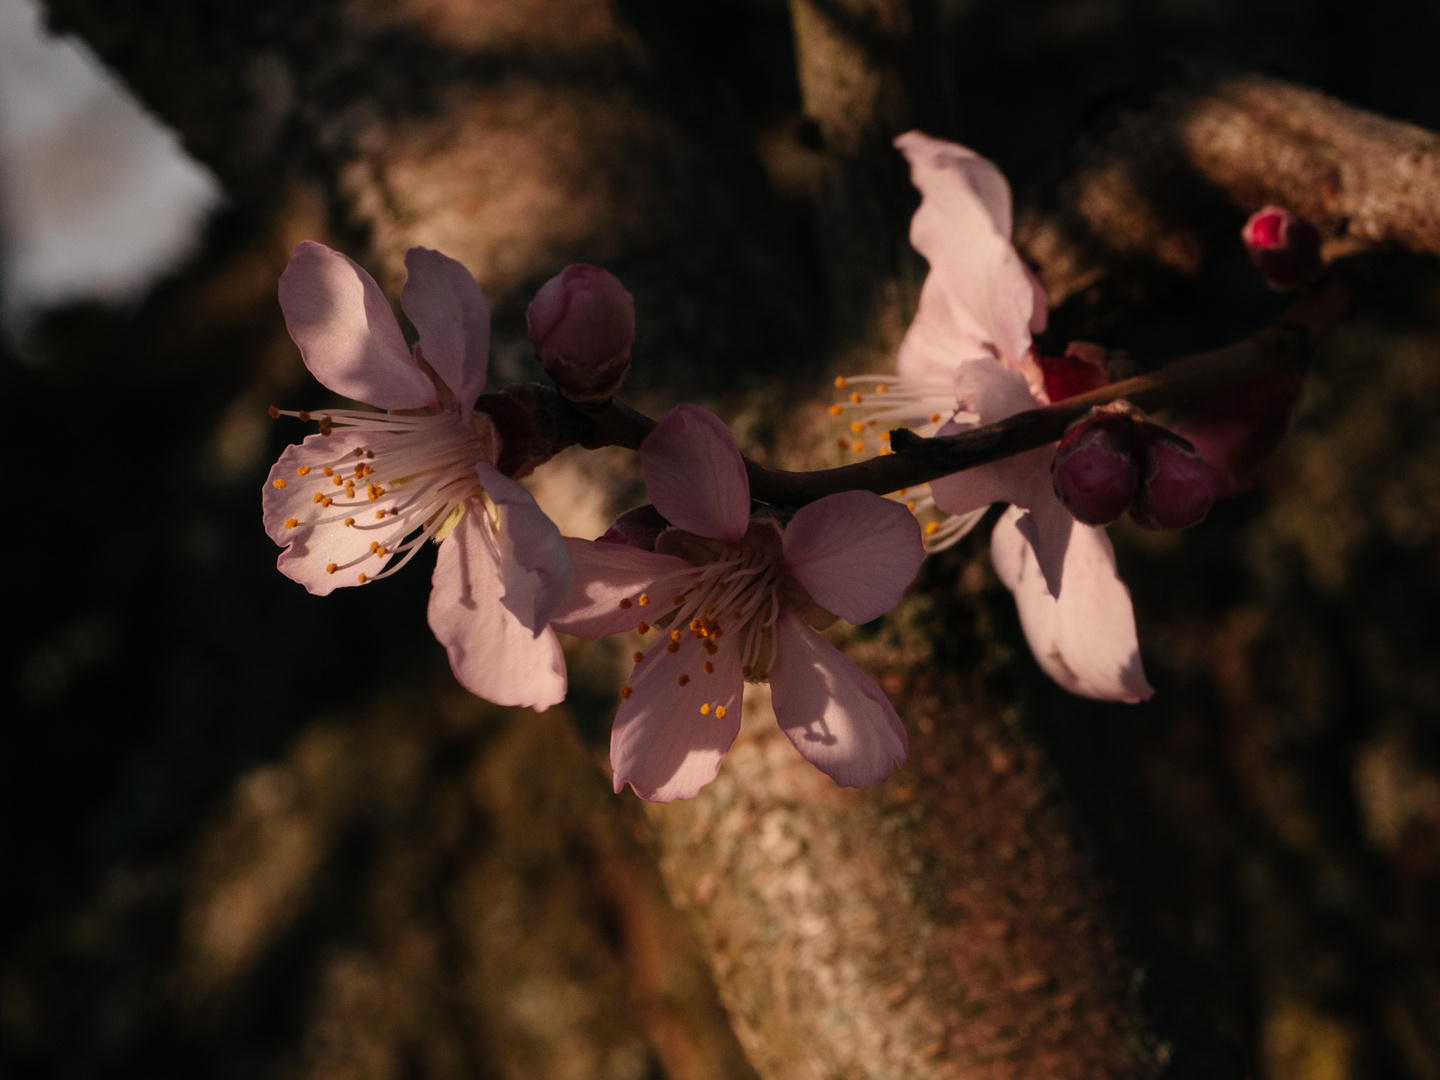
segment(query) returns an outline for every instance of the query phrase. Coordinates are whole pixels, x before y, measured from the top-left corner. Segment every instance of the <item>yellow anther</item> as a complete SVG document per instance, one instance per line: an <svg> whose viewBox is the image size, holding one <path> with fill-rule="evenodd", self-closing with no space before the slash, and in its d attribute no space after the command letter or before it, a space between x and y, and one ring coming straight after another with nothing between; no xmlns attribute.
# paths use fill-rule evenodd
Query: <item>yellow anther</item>
<svg viewBox="0 0 1440 1080"><path fill-rule="evenodd" d="M679 630L671 632L670 637L673 642L679 642L682 638L682 634Z"/></svg>
<svg viewBox="0 0 1440 1080"><path fill-rule="evenodd" d="M721 705L716 707L715 713L717 718L724 719L727 713L727 709L726 706Z"/></svg>
<svg viewBox="0 0 1440 1080"><path fill-rule="evenodd" d="M288 529L292 529L298 526L298 519L294 518L285 519L284 527Z"/></svg>
<svg viewBox="0 0 1440 1080"><path fill-rule="evenodd" d="M303 422L309 422L311 418L311 414L307 411L299 411L298 418Z"/></svg>
<svg viewBox="0 0 1440 1080"><path fill-rule="evenodd" d="M857 405L863 403L863 395L857 391L852 391L849 396L850 402Z"/></svg>
<svg viewBox="0 0 1440 1080"><path fill-rule="evenodd" d="M639 663L643 658L644 654L640 650L633 653L632 659L634 663Z"/></svg>
<svg viewBox="0 0 1440 1080"><path fill-rule="evenodd" d="M851 444L851 450L855 452L863 452L865 449L865 444L862 440L857 440Z"/></svg>
<svg viewBox="0 0 1440 1080"><path fill-rule="evenodd" d="M829 413L833 416L840 416L843 412L843 407L839 404L832 404L829 408Z"/></svg>
<svg viewBox="0 0 1440 1080"><path fill-rule="evenodd" d="M622 598L618 605L621 610L628 610L633 606L632 601L627 598Z"/></svg>
<svg viewBox="0 0 1440 1080"><path fill-rule="evenodd" d="M667 644L666 648L669 653L673 654L678 653L680 646L679 642L673 640Z"/></svg>
<svg viewBox="0 0 1440 1080"><path fill-rule="evenodd" d="M703 669L706 674L714 673L714 667L713 663L709 661L705 661L703 665Z"/></svg>
<svg viewBox="0 0 1440 1080"><path fill-rule="evenodd" d="M362 572L358 574L358 581L362 584L366 583L368 579L366 574Z"/></svg>
<svg viewBox="0 0 1440 1080"><path fill-rule="evenodd" d="M379 484L372 484L368 485L367 491L371 502L387 493Z"/></svg>
<svg viewBox="0 0 1440 1080"><path fill-rule="evenodd" d="M894 452L888 444L882 444L879 450L879 454L882 456L890 455Z"/></svg>
<svg viewBox="0 0 1440 1080"><path fill-rule="evenodd" d="M333 499L329 497L323 497L320 501L320 506L327 508L332 505Z"/></svg>
<svg viewBox="0 0 1440 1080"><path fill-rule="evenodd" d="M372 554L376 552L379 547L379 542L372 542L370 545L369 550Z"/></svg>
<svg viewBox="0 0 1440 1080"><path fill-rule="evenodd" d="M863 422L855 421L850 424L850 429L853 434L863 434L866 425Z"/></svg>
<svg viewBox="0 0 1440 1080"><path fill-rule="evenodd" d="M388 554L388 550L386 546L382 545L376 550L375 554L380 557L384 557Z"/></svg>
<svg viewBox="0 0 1440 1080"><path fill-rule="evenodd" d="M641 622L636 629L639 634L643 635L650 630L650 625L645 622Z"/></svg>
<svg viewBox="0 0 1440 1080"><path fill-rule="evenodd" d="M277 407L270 405L267 410L269 415L272 419L277 419L281 414Z"/></svg>
<svg viewBox="0 0 1440 1080"><path fill-rule="evenodd" d="M331 574L335 573L338 568L337 564L332 562L327 565L326 569L327 573Z"/></svg>
<svg viewBox="0 0 1440 1080"><path fill-rule="evenodd" d="M325 497L321 492L315 492L312 498L312 502L317 504L322 502ZM283 486L283 481L276 481L276 486Z"/></svg>
<svg viewBox="0 0 1440 1080"><path fill-rule="evenodd" d="M344 485L346 497L354 499L355 490L353 481L347 481Z"/></svg>
<svg viewBox="0 0 1440 1080"><path fill-rule="evenodd" d="M681 606L684 602L684 595L676 595L672 600L672 605L677 606Z"/></svg>
<svg viewBox="0 0 1440 1080"><path fill-rule="evenodd" d="M930 423L939 423L943 416L939 413L932 413L930 417Z"/></svg>
<svg viewBox="0 0 1440 1080"><path fill-rule="evenodd" d="M272 482L274 487L277 489L282 489L286 487L286 481L282 478L277 478Z"/></svg>
<svg viewBox="0 0 1440 1080"><path fill-rule="evenodd" d="M718 646L715 645L713 641L708 641L704 643L707 654L714 656L718 651Z"/></svg>
<svg viewBox="0 0 1440 1080"><path fill-rule="evenodd" d="M364 456L364 449L356 447L353 451L353 456L356 458L360 458Z"/></svg>
<svg viewBox="0 0 1440 1080"><path fill-rule="evenodd" d="M939 531L941 526L938 522L932 521L926 524L925 530L926 535L933 535Z"/></svg>
<svg viewBox="0 0 1440 1080"><path fill-rule="evenodd" d="M908 511L914 512L917 503L913 500L905 502L906 507Z"/></svg>
<svg viewBox="0 0 1440 1080"><path fill-rule="evenodd" d="M886 394L890 391L888 385L882 383L875 386L875 392L878 394Z"/></svg>
<svg viewBox="0 0 1440 1080"><path fill-rule="evenodd" d="M884 431L880 436L881 441L889 443L891 440L891 433L888 431ZM872 425L876 422L871 421Z"/></svg>
<svg viewBox="0 0 1440 1080"><path fill-rule="evenodd" d="M841 449L845 450L849 448L849 440L844 437L838 438L838 444Z"/></svg>
<svg viewBox="0 0 1440 1080"><path fill-rule="evenodd" d="M344 526L348 527L352 527L356 520L352 517L344 519Z"/></svg>
<svg viewBox="0 0 1440 1080"><path fill-rule="evenodd" d="M638 598L638 602L640 606L648 606L650 599L648 594L642 593Z"/></svg>
<svg viewBox="0 0 1440 1080"><path fill-rule="evenodd" d="M387 511L383 509L376 511L375 516L377 520L382 519L387 516Z"/></svg>
<svg viewBox="0 0 1440 1080"><path fill-rule="evenodd" d="M705 703L700 706L700 713L703 715L709 715L711 708L708 703Z"/></svg>
<svg viewBox="0 0 1440 1080"><path fill-rule="evenodd" d="M690 621L689 628L693 631L702 631L703 623L697 618Z"/></svg>
<svg viewBox="0 0 1440 1080"><path fill-rule="evenodd" d="M901 496L906 495L908 491L908 487L902 487L895 492L896 495Z"/></svg>
<svg viewBox="0 0 1440 1080"><path fill-rule="evenodd" d="M619 696L623 699L627 700L632 696L633 690L628 686L623 686L619 692Z"/></svg>
<svg viewBox="0 0 1440 1080"><path fill-rule="evenodd" d="M681 687L687 686L690 681L690 676L687 674L681 674L678 678L677 683Z"/></svg>
<svg viewBox="0 0 1440 1080"><path fill-rule="evenodd" d="M336 487L341 487L345 485L345 482L343 478L339 476L332 476L332 484Z"/></svg>
<svg viewBox="0 0 1440 1080"><path fill-rule="evenodd" d="M844 389L848 384L848 380L843 376L837 376L834 381L834 386L838 389Z"/></svg>
<svg viewBox="0 0 1440 1080"><path fill-rule="evenodd" d="M301 466L297 468L297 475L302 477L308 474L312 469L308 466Z"/></svg>
<svg viewBox="0 0 1440 1080"><path fill-rule="evenodd" d="M334 475L334 470L329 467L324 467L323 472L325 476L329 477Z"/></svg>

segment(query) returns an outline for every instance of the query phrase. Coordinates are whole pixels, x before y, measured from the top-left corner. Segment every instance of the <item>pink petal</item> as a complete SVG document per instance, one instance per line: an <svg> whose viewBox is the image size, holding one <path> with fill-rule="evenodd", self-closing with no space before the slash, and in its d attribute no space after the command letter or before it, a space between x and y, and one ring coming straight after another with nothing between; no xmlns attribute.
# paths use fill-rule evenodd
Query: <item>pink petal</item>
<svg viewBox="0 0 1440 1080"><path fill-rule="evenodd" d="M922 202L911 223L911 244L931 263L917 315L900 353L896 370L905 375L920 374L910 368L928 364L935 342L944 341L954 362L987 354L1014 362L1029 352L1031 325L1044 322L1035 312L1045 307L1043 294L1011 244L1011 198L1008 184L995 165L969 149L912 131L894 141L910 163L912 181L922 194ZM917 340L913 346L907 346L912 334Z"/></svg>
<svg viewBox="0 0 1440 1080"><path fill-rule="evenodd" d="M740 730L743 683L738 650L732 642L709 658L695 638L686 636L676 654L657 646L637 665L630 682L632 695L621 702L613 727L610 754L617 794L627 782L643 800L663 802L692 797L715 777L723 759ZM707 675L702 666L708 658L716 670ZM719 717L717 706L723 706L727 715ZM681 676L688 676L685 686L680 685Z"/></svg>
<svg viewBox="0 0 1440 1080"><path fill-rule="evenodd" d="M279 283L279 300L290 335L300 349L306 366L323 385L340 395L384 409L438 408L436 389L411 355L385 297L371 276L346 256L311 240L298 243Z"/></svg>
<svg viewBox="0 0 1440 1080"><path fill-rule="evenodd" d="M482 486L498 510L499 522L497 538L501 554L500 566L505 588L501 601L521 622L538 634L548 623L570 588L573 576L573 564L564 540L555 524L540 509L528 491L487 463L480 463L475 467Z"/></svg>
<svg viewBox="0 0 1440 1080"><path fill-rule="evenodd" d="M1058 600L1050 593L1031 546L1018 527L1019 511L1012 508L999 520L992 536L992 559L998 576L1014 595L1025 636L1039 665L1062 687L1080 696L1131 703L1146 700L1154 694L1143 673L1129 591L1118 576L1112 548L1103 529L1075 524L1064 560L1065 587Z"/></svg>
<svg viewBox="0 0 1440 1080"><path fill-rule="evenodd" d="M919 524L904 505L867 492L850 491L827 496L800 508L783 533L783 572L796 579L820 606L855 624L867 622L893 609L916 575L925 555Z"/></svg>
<svg viewBox="0 0 1440 1080"><path fill-rule="evenodd" d="M567 689L564 659L553 631L527 626L503 601L510 584L502 570L501 548L480 499L471 499L468 511L441 545L433 577L428 612L430 628L446 650L456 678L467 690L498 705L529 707L541 711L563 700Z"/></svg>
<svg viewBox="0 0 1440 1080"><path fill-rule="evenodd" d="M473 404L485 385L488 363L490 320L488 305L478 284L462 264L432 249L418 247L408 250L405 261L408 275L401 297L401 307L418 331L421 354L454 395L463 420L469 417Z"/></svg>
<svg viewBox="0 0 1440 1080"><path fill-rule="evenodd" d="M585 638L598 638L635 629L651 610L669 610L658 606L653 609L636 605L635 598L666 578L666 588L656 588L656 596L668 599L674 590L668 587L672 581L682 592L700 571L682 559L603 540L591 541L568 537L565 541L575 566L573 584L552 618L553 626L562 632ZM620 608L621 600L631 600L631 607Z"/></svg>
<svg viewBox="0 0 1440 1080"><path fill-rule="evenodd" d="M957 405L961 410L979 414L981 424L991 424L1021 412L1040 407L1041 403L1035 398L1023 374L1005 365L986 360L973 360L960 363L954 369L953 375Z"/></svg>
<svg viewBox="0 0 1440 1080"><path fill-rule="evenodd" d="M647 489L654 506L671 524L684 531L734 544L743 537L750 521L750 490L742 456L729 429L709 411L697 405L683 404L675 406L643 441L639 451Z"/></svg>
<svg viewBox="0 0 1440 1080"><path fill-rule="evenodd" d="M276 564L283 574L300 583L313 595L326 595L336 588L358 585L361 570L373 578L388 562L391 556L370 557L352 567L329 574L328 565L342 566L366 555L377 533L343 526L343 518L312 528L307 523L338 516L334 508L325 508L314 502L315 492L332 497L340 493L320 470L367 441L363 433L339 431L328 437L313 433L300 444L289 445L269 472L262 494L263 521L267 533L276 543L286 546ZM303 466L312 470L304 477L299 477L297 470ZM300 524L287 530L285 521L294 519ZM275 481L284 481L284 488L275 488Z"/></svg>
<svg viewBox="0 0 1440 1080"><path fill-rule="evenodd" d="M791 611L783 611L777 624L769 678L772 689L772 702L779 726L802 756L842 786L857 787L881 781L906 760L908 741L904 727L883 692L864 672Z"/></svg>

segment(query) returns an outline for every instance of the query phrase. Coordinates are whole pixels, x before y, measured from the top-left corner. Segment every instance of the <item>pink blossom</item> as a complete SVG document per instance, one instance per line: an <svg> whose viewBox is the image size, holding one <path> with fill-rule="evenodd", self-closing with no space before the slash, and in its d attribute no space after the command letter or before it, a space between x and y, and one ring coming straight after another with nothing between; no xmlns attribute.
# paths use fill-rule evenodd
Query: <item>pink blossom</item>
<svg viewBox="0 0 1440 1080"><path fill-rule="evenodd" d="M844 787L883 780L907 755L907 736L893 708L875 683L811 627L841 617L855 624L870 621L895 607L925 555L916 522L901 505L862 491L835 494L799 508L786 524L766 510L752 515L748 477L734 438L720 420L699 406L681 404L672 410L640 446L642 466L654 509L668 525L658 534L634 517L599 541L567 539L576 567L575 583L553 621L559 630L591 638L635 630L652 639L636 660L612 729L611 759L617 793L628 782L640 797L657 802L691 797L713 778L739 730L743 683L769 681L778 724L803 756ZM631 544L653 538L653 550Z"/></svg>
<svg viewBox="0 0 1440 1080"><path fill-rule="evenodd" d="M913 132L895 141L910 162L912 179L923 198L911 225L911 242L930 264L917 313L900 348L896 372L937 386L948 380L949 398L929 397L924 422L943 434L994 421L1049 403L1045 372L1034 356L1031 335L1045 328L1045 292L1011 244L1011 202L1008 184L994 165L965 148ZM1053 444L932 482L934 504L961 520L973 520L995 501L1013 504L992 533L992 557L1001 579L1015 596L1023 628L1038 662L1062 687L1084 696L1135 703L1153 693L1143 675L1129 593L1116 572L1113 551L1104 530L1079 523L1056 496L1051 474ZM1079 368L1051 385L1081 386Z"/></svg>
<svg viewBox="0 0 1440 1080"><path fill-rule="evenodd" d="M440 543L429 606L429 624L446 650L457 678L468 690L497 703L546 709L564 698L566 687L564 660L548 620L570 585L573 567L560 534L524 488L495 469L501 447L493 422L473 406L485 384L490 312L480 288L461 264L431 249L410 249L401 306L420 334L412 353L377 283L350 258L312 241L298 243L278 285L287 327L312 375L337 394L389 411L335 410L287 414L320 421L320 432L285 450L269 475L263 493L264 524L270 537L283 547L278 568L315 595L388 577L409 561L428 539Z"/></svg>

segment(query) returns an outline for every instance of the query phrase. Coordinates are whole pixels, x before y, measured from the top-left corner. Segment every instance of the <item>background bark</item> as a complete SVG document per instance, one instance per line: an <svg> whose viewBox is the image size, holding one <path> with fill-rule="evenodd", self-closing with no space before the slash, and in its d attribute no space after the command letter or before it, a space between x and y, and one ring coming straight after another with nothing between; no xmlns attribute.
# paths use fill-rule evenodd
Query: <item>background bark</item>
<svg viewBox="0 0 1440 1080"><path fill-rule="evenodd" d="M87 479L79 523L68 483L39 489L36 515L54 527L7 585L7 609L34 613L26 648L13 659L3 778L7 884L0 994L7 1071L83 1075L550 1076L1171 1075L1432 1076L1440 1069L1433 906L1440 877L1436 647L1435 279L1415 270L1322 358L1297 431L1259 493L1177 539L1117 531L1158 702L1138 709L1093 706L1053 691L1029 661L1008 597L988 572L983 534L933 563L901 613L846 640L901 704L913 745L906 771L865 795L837 791L793 757L755 702L722 777L699 800L642 814L607 792L600 761L618 672L612 647L575 648L570 718L494 710L457 695L422 621L425 572L318 602L275 575L253 502L267 462L292 433L264 426L264 405L317 403L272 302L291 243L309 235L347 247L396 291L404 248L423 242L464 260L496 303L496 381L531 374L519 317L530 290L567 260L604 261L636 292L641 326L631 390L652 409L689 397L720 408L755 453L781 465L821 462L830 432L813 391L830 362L882 364L917 278L902 245L910 194L884 125L944 113L918 66L926 36L884 7L602 4L108 4L53 0L55 26L79 32L220 176L236 202L197 261L134 314L89 310L55 316L4 369L7 400L31 403L4 436L21 474ZM1105 48L1139 56L1157 26L1113 3L1091 22L1060 4L942 9L960 135L1036 186L1021 220L1042 274L1075 297L1058 327L1102 326L1150 357L1253 331L1274 307L1225 238L1251 199L1291 198L1323 151L1304 124L1279 124L1263 93L1298 95L1313 116L1333 107L1274 81L1190 82L1123 102L1045 179L1045 127L1106 87ZM1123 199L1095 218L1083 183L1123 167L1185 181L1165 192L1193 199L1186 259L1160 228L1120 252L1040 245L1074 219L1124 237L1149 204ZM638 493L632 456L568 456L538 477L538 496L567 532L594 536L606 514ZM1403 14L1416 42L1433 13L1369 6L1330 68L1312 60L1310 79L1436 127L1435 91L1376 78L1370 97L1343 78ZM1241 133L1234 158L1172 150L1219 123ZM1196 276L1183 295L1138 287L1157 266ZM1301 57L1292 11L1269 37ZM1262 131L1271 168L1240 171ZM83 432L55 439L56 404ZM1212 26L1227 41L1253 14Z"/></svg>

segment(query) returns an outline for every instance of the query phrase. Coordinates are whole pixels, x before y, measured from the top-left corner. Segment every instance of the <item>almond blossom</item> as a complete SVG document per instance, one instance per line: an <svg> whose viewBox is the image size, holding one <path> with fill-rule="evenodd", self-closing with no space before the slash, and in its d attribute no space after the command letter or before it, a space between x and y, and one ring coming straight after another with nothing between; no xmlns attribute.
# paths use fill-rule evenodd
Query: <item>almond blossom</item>
<svg viewBox="0 0 1440 1080"><path fill-rule="evenodd" d="M1011 244L1012 208L1009 186L995 165L963 147L912 131L896 140L923 198L911 226L911 242L930 264L917 312L899 350L896 380L883 382L888 411L880 419L920 418L922 434L948 434L1050 403L1051 398L1088 390L1099 375L1082 352L1046 362L1035 357L1031 336L1045 327L1047 302L1043 288ZM930 485L935 506L963 522L973 521L995 501L1011 504L992 532L992 560L1002 581L1014 595L1024 632L1038 663L1062 688L1087 697L1136 703L1153 694L1143 674L1129 592L1117 574L1113 549L1103 529L1078 523L1054 493L1051 471L1053 444L938 480Z"/></svg>
<svg viewBox="0 0 1440 1080"><path fill-rule="evenodd" d="M278 287L288 330L311 373L331 391L386 411L347 409L284 413L319 422L320 432L285 450L268 476L263 497L264 524L271 539L284 546L277 567L316 596L394 575L430 540L440 543L427 616L462 686L498 704L547 708L565 698L566 678L563 657L548 620L572 582L572 563L559 532L525 489L495 468L502 445L493 421L473 407L487 379L489 308L479 286L461 264L435 251L416 247L408 251L401 307L420 335L412 352L377 282L348 257L312 241L298 243Z"/></svg>
<svg viewBox="0 0 1440 1080"><path fill-rule="evenodd" d="M627 782L644 800L663 801L691 797L713 779L739 731L743 683L769 681L775 715L782 730L804 757L844 787L882 781L907 756L907 734L879 686L814 629L839 617L862 624L893 609L925 557L918 526L904 507L867 492L843 492L796 509L792 517L767 508L752 514L749 480L735 440L723 423L705 409L685 403L674 408L642 443L639 453L653 508L651 529L616 529L596 542L566 538L576 566L575 583L553 620L557 629L591 639L634 630L650 643L638 652L612 728L611 760L617 794Z"/></svg>

